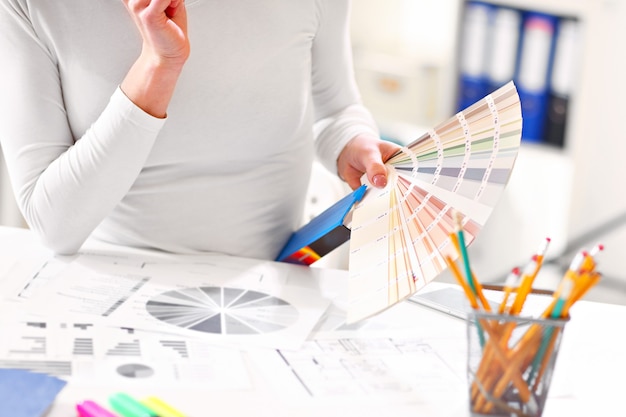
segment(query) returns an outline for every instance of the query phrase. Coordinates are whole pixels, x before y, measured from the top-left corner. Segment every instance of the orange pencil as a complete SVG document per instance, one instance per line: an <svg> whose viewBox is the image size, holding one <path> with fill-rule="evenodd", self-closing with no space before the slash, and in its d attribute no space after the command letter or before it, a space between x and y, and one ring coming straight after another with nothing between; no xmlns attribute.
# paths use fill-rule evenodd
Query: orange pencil
<svg viewBox="0 0 626 417"><path fill-rule="evenodd" d="M479 307L475 297L471 289L467 283L463 278L456 264L448 254L444 258L454 277L462 288L468 299L472 308L477 310Z"/></svg>
<svg viewBox="0 0 626 417"><path fill-rule="evenodd" d="M493 384L501 379L502 372L508 376L512 384L518 389L520 396L524 402L532 401L532 396L529 387L523 378L521 371L510 370L510 362L508 344L508 340L503 340L498 330L499 325L496 321L484 320L480 320L482 327L489 335L489 341L487 345L490 349L489 353L484 353L472 389L472 398L476 398L476 394L482 394L475 400L476 409L480 409L483 402L487 399L478 385L479 384L485 389L489 389Z"/></svg>
<svg viewBox="0 0 626 417"><path fill-rule="evenodd" d="M519 267L514 267L507 277L505 281L504 288L504 295L502 300L499 306L498 313L502 315L505 311L507 305L508 299L510 295L513 290L519 288L519 282L521 275Z"/></svg>
<svg viewBox="0 0 626 417"><path fill-rule="evenodd" d="M482 286L473 273L469 268L470 274L466 281L470 287L470 289L475 295L482 306L486 311L490 311L491 307L489 303L484 295L482 290ZM455 233L451 233L449 236L454 245L458 255L461 259L462 263L464 260L463 251L459 240L459 236ZM459 272L461 278L462 276L461 271L457 269Z"/></svg>
<svg viewBox="0 0 626 417"><path fill-rule="evenodd" d="M522 273L521 283L516 292L516 296L514 300L513 304L509 310L509 314L519 314L521 311L526 299L532 288L532 285L539 271L542 266L546 251L551 240L550 238L546 238L536 253L532 257L530 262L525 266L523 274Z"/></svg>

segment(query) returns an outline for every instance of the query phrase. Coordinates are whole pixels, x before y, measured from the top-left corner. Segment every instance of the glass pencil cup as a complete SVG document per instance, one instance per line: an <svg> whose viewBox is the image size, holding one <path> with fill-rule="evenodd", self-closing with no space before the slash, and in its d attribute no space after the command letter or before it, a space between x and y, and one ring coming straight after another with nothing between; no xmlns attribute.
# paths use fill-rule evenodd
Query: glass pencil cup
<svg viewBox="0 0 626 417"><path fill-rule="evenodd" d="M467 363L470 413L472 417L487 416L503 416L538 417L542 415L547 397L562 336L567 319L545 319L496 314L479 311L471 311L468 317L467 326L468 358Z"/></svg>

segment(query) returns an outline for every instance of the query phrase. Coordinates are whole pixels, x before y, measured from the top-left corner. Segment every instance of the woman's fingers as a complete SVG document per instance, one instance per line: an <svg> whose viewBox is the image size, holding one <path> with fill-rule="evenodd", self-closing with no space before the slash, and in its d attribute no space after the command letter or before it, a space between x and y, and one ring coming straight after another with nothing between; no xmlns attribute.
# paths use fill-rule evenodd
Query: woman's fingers
<svg viewBox="0 0 626 417"><path fill-rule="evenodd" d="M165 13L169 18L173 18L178 14L176 13L180 10L183 3L183 0L176 0L174 1L170 1L170 5L166 8Z"/></svg>
<svg viewBox="0 0 626 417"><path fill-rule="evenodd" d="M358 135L346 144L339 156L337 163L337 167L340 177L344 179L353 190L360 186L361 177L365 172L370 183L375 186L381 188L385 186L387 182L387 172L384 162L388 159L399 149L398 145L367 135Z"/></svg>
<svg viewBox="0 0 626 417"><path fill-rule="evenodd" d="M189 42L187 36L187 22L185 4L183 0L123 0L128 10L140 32L143 40L143 51L150 56L156 57L159 62L170 62L176 65L185 62L189 54Z"/></svg>

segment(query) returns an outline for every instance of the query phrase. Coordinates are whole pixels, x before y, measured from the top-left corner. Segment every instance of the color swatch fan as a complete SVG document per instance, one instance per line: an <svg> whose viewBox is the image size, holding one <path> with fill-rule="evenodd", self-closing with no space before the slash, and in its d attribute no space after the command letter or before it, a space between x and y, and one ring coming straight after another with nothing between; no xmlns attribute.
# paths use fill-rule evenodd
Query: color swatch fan
<svg viewBox="0 0 626 417"><path fill-rule="evenodd" d="M385 189L370 188L353 212L351 228L349 263L349 300L347 321L351 323L371 316L410 296L431 281L446 268L445 254L457 259L458 254L449 236L454 232L459 216L467 246L472 242L489 217L508 181L520 146L522 122L519 98L514 84L510 82L403 148L387 162L389 174Z"/></svg>

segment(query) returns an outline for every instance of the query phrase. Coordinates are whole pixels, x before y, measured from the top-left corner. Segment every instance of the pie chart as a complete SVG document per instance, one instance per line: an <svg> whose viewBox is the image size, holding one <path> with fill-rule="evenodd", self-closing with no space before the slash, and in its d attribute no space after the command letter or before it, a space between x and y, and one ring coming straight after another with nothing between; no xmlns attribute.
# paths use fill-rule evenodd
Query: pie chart
<svg viewBox="0 0 626 417"><path fill-rule="evenodd" d="M269 333L282 330L291 326L297 322L299 314L297 308L280 298L262 292L246 289L216 286L202 286L177 289L164 292L147 300L146 309L151 316L170 325L185 329L211 334L234 335L249 335Z"/></svg>
<svg viewBox="0 0 626 417"><path fill-rule="evenodd" d="M117 368L117 372L121 375L128 378L148 378L154 375L154 370L150 367L146 365L140 364L133 363L129 364L122 365Z"/></svg>

